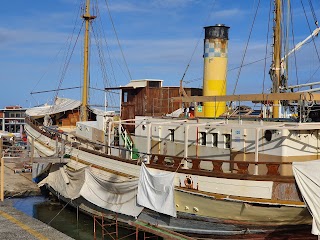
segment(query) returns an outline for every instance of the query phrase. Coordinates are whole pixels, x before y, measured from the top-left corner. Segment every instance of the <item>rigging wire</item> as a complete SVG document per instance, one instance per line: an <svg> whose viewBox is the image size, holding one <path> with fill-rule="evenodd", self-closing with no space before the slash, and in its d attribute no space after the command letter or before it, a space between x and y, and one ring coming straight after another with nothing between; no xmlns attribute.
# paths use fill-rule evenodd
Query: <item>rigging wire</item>
<svg viewBox="0 0 320 240"><path fill-rule="evenodd" d="M187 65L185 70L181 79L182 82L187 72L191 62L194 56L196 49L197 49L201 39L202 39L202 34L203 36L204 29L202 29L202 30L199 37L195 47L193 50L193 51ZM216 0L214 0L211 7L211 10L210 10L208 15L204 23L204 25L206 25L211 16L211 15L213 11L214 5L215 7Z"/></svg>
<svg viewBox="0 0 320 240"><path fill-rule="evenodd" d="M100 11L99 10L97 0L96 3L96 11L99 19L100 26L99 24L95 25L98 26L94 29L92 25L92 30L96 43L98 53L99 57L99 62L100 64L103 81L104 88L110 86L110 80L113 79L115 83L116 83L114 71L113 66L110 55L108 44L106 40L105 34L103 30L101 19ZM109 61L111 70L111 77L108 73L106 60L103 49L103 40L101 39L104 39L106 43L107 51L109 57ZM105 104L111 102L113 105L115 101L111 94L107 95L105 93L105 96L109 98L108 99L104 99ZM94 30L97 29L97 31Z"/></svg>
<svg viewBox="0 0 320 240"><path fill-rule="evenodd" d="M314 20L315 25L318 27L318 23L316 15L314 10L313 5L311 0L308 0L309 2L310 7Z"/></svg>
<svg viewBox="0 0 320 240"><path fill-rule="evenodd" d="M286 26L285 28L284 48L284 51L286 57L289 51L289 39L290 21L290 15L291 1L289 0L287 0L287 11L285 12L286 14L286 25L284 23L282 24ZM279 81L282 81L281 86L283 87L287 87L288 85L288 70L287 72L288 67L288 63L289 59L287 58L285 58L285 63L282 63L284 68L284 71L282 79ZM283 4L282 3L283 9L285 4ZM282 11L284 12L284 10ZM284 18L283 19L284 21Z"/></svg>
<svg viewBox="0 0 320 240"><path fill-rule="evenodd" d="M45 71L40 78L36 84L33 89L32 89L30 94L32 95L35 89L38 85L43 79L46 74L48 73L49 69L54 61L55 61L62 51L64 47L61 47L58 52L47 67ZM78 11L74 21L74 27L72 32L68 38L67 37L66 45L69 41L69 46L72 41L76 26L77 26L79 18L78 15L79 17L82 7L82 3L80 3L78 7ZM34 97L32 98L35 100L37 100Z"/></svg>
<svg viewBox="0 0 320 240"><path fill-rule="evenodd" d="M294 26L293 19L292 15L293 17L292 7L290 7L290 16L291 24L292 40L293 46L297 45L295 43ZM293 52L294 56L295 71L296 77L296 83L298 86L299 82L297 62L297 58L296 51Z"/></svg>
<svg viewBox="0 0 320 240"><path fill-rule="evenodd" d="M130 79L132 79L132 77L129 69L127 63L126 59L125 59L123 51L121 46L120 41L118 37L118 35L113 21L109 7L108 2L109 1L105 0L106 5L108 10L109 17L114 31L118 44L119 47L123 58L125 64L129 75Z"/></svg>
<svg viewBox="0 0 320 240"><path fill-rule="evenodd" d="M123 74L125 78L129 81L130 81L130 79L121 66L121 65L116 58L112 56L112 52L110 48L109 49L109 44L108 44L106 35L102 26L102 23L101 18L102 20L101 16L99 19L100 24L100 28L102 33L101 35L104 40L106 47L108 55L109 62L112 73L114 84L116 86L118 85L116 81L116 77L115 76L113 62L111 61L112 57L117 64L119 68ZM97 10L97 14L100 16L100 13L98 8ZM110 85L111 87L111 82Z"/></svg>
<svg viewBox="0 0 320 240"><path fill-rule="evenodd" d="M104 82L105 88L106 86L106 84L109 78L107 73L106 66L104 59L104 56L102 48L98 37L96 32L93 27L92 30L95 39L98 52L100 63L100 65L102 73L102 77L103 77L105 81ZM113 102L113 100L115 99L111 98L111 102Z"/></svg>
<svg viewBox="0 0 320 240"><path fill-rule="evenodd" d="M56 93L54 99L55 100L57 98L58 94L66 74L68 66L69 66L72 55L75 49L75 45L76 46L84 24L84 22L83 20L81 27L79 31L75 42L72 48L71 53L69 57L70 58L66 58L66 62L64 66L63 71L62 71L60 79L57 90L56 89Z"/></svg>
<svg viewBox="0 0 320 240"><path fill-rule="evenodd" d="M312 33L312 32L309 21L307 17L304 5L302 1L303 0L300 0L302 6L306 19L310 33L311 35ZM320 64L320 58L317 47L315 43L315 39L313 35L312 38L312 39L314 46L319 62ZM317 22L316 20L316 24L317 26ZM313 11L313 6L312 9ZM312 7L312 4L311 5ZM313 12L314 14L314 11Z"/></svg>
<svg viewBox="0 0 320 240"><path fill-rule="evenodd" d="M245 48L245 49L241 62L237 77L235 85L233 92L233 96L234 95L237 87L240 76L240 75L246 54L248 47L248 46L251 36L255 21L258 11L260 4L260 0L259 0L257 6L254 16L250 31L247 42Z"/></svg>
<svg viewBox="0 0 320 240"><path fill-rule="evenodd" d="M265 56L263 60L264 60L264 69L263 82L262 93L264 93L265 89L266 72L266 68L267 62L266 60L269 58L272 58L270 57L271 56L267 57L268 51L269 39L270 27L271 17L272 1L270 1L269 10L268 18L267 37L266 35L267 40L265 50Z"/></svg>
<svg viewBox="0 0 320 240"><path fill-rule="evenodd" d="M107 41L106 34L105 34L101 19L102 19L101 16L98 6L98 3L97 6L97 10L96 8L97 14L97 15L101 17L98 17L99 20L100 26L98 27L97 28L100 38L104 40L107 51L108 58L109 62L108 60L110 66L111 72L112 77L109 77L109 81L104 82L106 88L107 86L108 88L108 83L109 83L111 79L113 80L115 85L117 85L114 69L113 64L111 60L111 56L108 42ZM102 41L100 41L101 46L103 46ZM110 87L112 85L110 84L109 84ZM125 76L127 77L126 74ZM108 80L107 78L106 80ZM104 59L105 61L105 58Z"/></svg>

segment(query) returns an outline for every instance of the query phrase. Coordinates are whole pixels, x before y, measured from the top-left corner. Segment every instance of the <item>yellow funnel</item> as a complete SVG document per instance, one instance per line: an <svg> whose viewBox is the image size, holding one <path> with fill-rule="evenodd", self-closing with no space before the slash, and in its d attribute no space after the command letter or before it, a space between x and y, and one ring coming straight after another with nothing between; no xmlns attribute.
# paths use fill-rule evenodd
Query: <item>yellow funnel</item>
<svg viewBox="0 0 320 240"><path fill-rule="evenodd" d="M220 25L211 26L205 27L204 52L204 64L203 87L203 96L217 96L226 95L226 81L228 53L228 33L229 27L220 24ZM226 102L204 102L204 117L218 117L226 111Z"/></svg>

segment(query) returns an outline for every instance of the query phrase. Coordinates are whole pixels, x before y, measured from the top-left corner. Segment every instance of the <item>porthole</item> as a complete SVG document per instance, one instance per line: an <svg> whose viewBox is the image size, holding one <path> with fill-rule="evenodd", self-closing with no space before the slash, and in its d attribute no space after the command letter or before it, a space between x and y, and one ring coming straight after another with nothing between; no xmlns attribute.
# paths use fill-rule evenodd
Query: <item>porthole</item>
<svg viewBox="0 0 320 240"><path fill-rule="evenodd" d="M272 130L265 130L264 137L267 141L271 141L272 139Z"/></svg>

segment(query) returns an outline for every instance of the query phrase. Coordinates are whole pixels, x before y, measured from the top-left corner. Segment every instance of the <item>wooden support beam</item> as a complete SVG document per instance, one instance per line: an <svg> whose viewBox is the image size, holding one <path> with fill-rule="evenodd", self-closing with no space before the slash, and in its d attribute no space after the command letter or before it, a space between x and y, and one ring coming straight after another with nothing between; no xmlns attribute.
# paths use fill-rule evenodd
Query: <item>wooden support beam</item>
<svg viewBox="0 0 320 240"><path fill-rule="evenodd" d="M315 101L320 101L320 94L318 93L308 93L302 92L304 93L282 93L260 94L246 94L236 95L214 96L202 96L180 97L174 97L170 100L173 102L205 102L226 101L235 101L233 102L242 101L262 102L269 101L283 100L296 101L300 100Z"/></svg>
<svg viewBox="0 0 320 240"><path fill-rule="evenodd" d="M4 166L3 149L3 138L0 137L0 154L1 160L0 165L1 163L0 176L0 199L3 203L4 199Z"/></svg>

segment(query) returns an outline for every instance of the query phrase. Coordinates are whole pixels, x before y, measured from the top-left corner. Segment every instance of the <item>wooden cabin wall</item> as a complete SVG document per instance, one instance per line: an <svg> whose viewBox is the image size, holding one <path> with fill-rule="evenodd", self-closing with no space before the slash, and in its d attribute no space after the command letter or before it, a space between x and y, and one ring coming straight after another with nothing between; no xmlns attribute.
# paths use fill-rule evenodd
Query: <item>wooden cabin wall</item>
<svg viewBox="0 0 320 240"><path fill-rule="evenodd" d="M171 98L179 96L179 87L144 87L146 88L127 89L123 89L122 98L121 120L133 119L137 116L163 116L167 114L171 113L181 107L181 103L177 102L171 102ZM185 90L188 96L200 96L202 93L202 89L186 88ZM134 126L127 126L127 128L130 132L134 132ZM127 91L126 102L124 97Z"/></svg>

